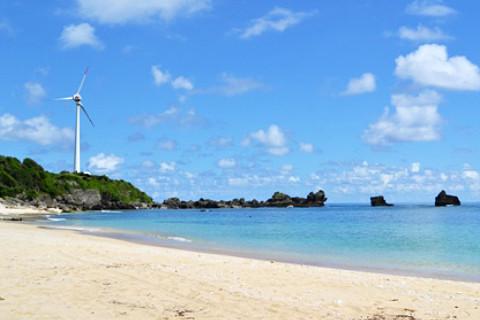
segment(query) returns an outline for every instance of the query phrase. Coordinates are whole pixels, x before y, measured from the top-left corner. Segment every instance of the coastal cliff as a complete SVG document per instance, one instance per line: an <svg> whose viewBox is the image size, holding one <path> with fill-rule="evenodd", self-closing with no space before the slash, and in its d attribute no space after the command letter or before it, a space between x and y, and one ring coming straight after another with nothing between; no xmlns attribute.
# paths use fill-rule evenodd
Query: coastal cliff
<svg viewBox="0 0 480 320"><path fill-rule="evenodd" d="M153 206L153 201L148 195L124 180L114 180L107 177L78 173L62 172L57 174L49 172L33 160L28 158L21 161L13 157L0 156L0 202L8 206L20 206L44 208L54 208L64 211L74 211L104 209L124 209L145 208Z"/></svg>

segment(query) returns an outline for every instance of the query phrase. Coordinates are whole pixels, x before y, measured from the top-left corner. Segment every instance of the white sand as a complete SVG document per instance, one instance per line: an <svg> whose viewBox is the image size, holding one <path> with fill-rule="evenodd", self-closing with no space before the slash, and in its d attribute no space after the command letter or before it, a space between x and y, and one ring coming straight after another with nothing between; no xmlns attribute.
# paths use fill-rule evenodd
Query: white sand
<svg viewBox="0 0 480 320"><path fill-rule="evenodd" d="M400 320L419 319L480 319L480 283L470 283L349 271L289 264L155 247L79 234L72 231L43 229L30 225L0 222L0 319L190 319L394 319Z"/></svg>
<svg viewBox="0 0 480 320"><path fill-rule="evenodd" d="M56 214L61 212L61 210L56 208L41 208L30 206L22 206L14 205L16 206L7 205L0 200L0 217L16 216L35 215Z"/></svg>

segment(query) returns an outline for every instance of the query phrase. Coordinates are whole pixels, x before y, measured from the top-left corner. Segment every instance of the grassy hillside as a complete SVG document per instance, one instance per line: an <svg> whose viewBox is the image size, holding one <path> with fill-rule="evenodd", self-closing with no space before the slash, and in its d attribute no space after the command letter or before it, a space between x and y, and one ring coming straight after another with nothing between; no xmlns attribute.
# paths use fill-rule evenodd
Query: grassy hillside
<svg viewBox="0 0 480 320"><path fill-rule="evenodd" d="M152 204L153 200L146 194L128 182L123 180L113 180L105 176L98 176L65 172L57 174L46 171L38 164L34 160L27 158L22 162L13 157L0 156L0 197L11 197L20 198L26 200L34 200L40 197L49 197L53 199L61 199L75 191L82 190L95 190L99 192L102 201L106 201L130 205L141 203L146 204Z"/></svg>

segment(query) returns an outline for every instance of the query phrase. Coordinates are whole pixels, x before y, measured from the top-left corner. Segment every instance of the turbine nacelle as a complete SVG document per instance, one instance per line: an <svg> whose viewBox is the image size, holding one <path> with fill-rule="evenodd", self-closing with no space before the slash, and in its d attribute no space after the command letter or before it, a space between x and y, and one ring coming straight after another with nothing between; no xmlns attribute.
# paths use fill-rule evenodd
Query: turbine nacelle
<svg viewBox="0 0 480 320"><path fill-rule="evenodd" d="M79 93L75 93L77 94L73 95L72 100L73 100L77 103L80 103L81 101L81 97Z"/></svg>

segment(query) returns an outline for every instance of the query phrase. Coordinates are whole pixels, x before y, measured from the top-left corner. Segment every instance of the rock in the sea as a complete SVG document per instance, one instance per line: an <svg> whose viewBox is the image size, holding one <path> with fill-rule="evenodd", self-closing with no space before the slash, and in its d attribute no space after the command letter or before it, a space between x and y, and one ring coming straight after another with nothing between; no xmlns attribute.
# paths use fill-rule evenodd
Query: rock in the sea
<svg viewBox="0 0 480 320"><path fill-rule="evenodd" d="M387 207L393 206L393 204L387 203L384 198L384 196L374 196L370 198L372 208L373 207L384 206L389 206Z"/></svg>
<svg viewBox="0 0 480 320"><path fill-rule="evenodd" d="M286 207L290 205L293 205L293 202L290 196L281 192L275 192L272 196L271 198L266 201L269 207Z"/></svg>
<svg viewBox="0 0 480 320"><path fill-rule="evenodd" d="M435 207L451 205L456 206L462 205L458 197L453 195L448 195L443 189L437 196L435 199Z"/></svg>
<svg viewBox="0 0 480 320"><path fill-rule="evenodd" d="M154 207L173 209L205 209L228 208L249 208L272 207L279 207L283 208L290 207L319 207L323 206L327 199L325 195L324 191L320 190L316 192L310 192L306 198L298 197L291 197L285 193L277 192L274 193L271 198L265 201L259 201L255 199L248 201L243 198L230 200L214 200L201 198L197 201L184 201L177 198L170 198L165 200L161 203L155 204Z"/></svg>
<svg viewBox="0 0 480 320"><path fill-rule="evenodd" d="M310 192L307 196L305 203L308 205L306 206L324 206L324 204L327 200L325 193L323 190L320 190L316 192Z"/></svg>

